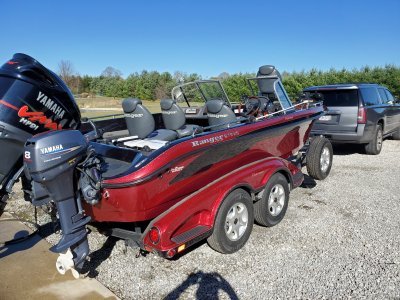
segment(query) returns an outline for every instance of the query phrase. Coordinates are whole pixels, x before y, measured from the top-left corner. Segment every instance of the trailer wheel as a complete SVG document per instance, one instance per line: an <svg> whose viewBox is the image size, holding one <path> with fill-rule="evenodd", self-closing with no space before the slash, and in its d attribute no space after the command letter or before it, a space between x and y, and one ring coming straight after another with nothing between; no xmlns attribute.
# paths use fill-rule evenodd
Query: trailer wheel
<svg viewBox="0 0 400 300"><path fill-rule="evenodd" d="M262 197L259 201L254 204L254 211L255 219L257 223L264 226L271 227L279 223L284 217L288 206L289 196L289 186L287 180L283 174L277 173L270 178L265 187Z"/></svg>
<svg viewBox="0 0 400 300"><path fill-rule="evenodd" d="M212 235L207 240L210 247L221 253L229 254L237 251L243 247L247 241L253 228L254 218L252 199L248 193L242 189L236 189L229 194L223 201L218 211L215 221Z"/></svg>
<svg viewBox="0 0 400 300"><path fill-rule="evenodd" d="M306 159L307 173L313 178L318 180L322 180L326 178L329 174L332 166L333 152L332 146L329 140L323 137L319 136L312 139L310 143L309 148L307 152Z"/></svg>

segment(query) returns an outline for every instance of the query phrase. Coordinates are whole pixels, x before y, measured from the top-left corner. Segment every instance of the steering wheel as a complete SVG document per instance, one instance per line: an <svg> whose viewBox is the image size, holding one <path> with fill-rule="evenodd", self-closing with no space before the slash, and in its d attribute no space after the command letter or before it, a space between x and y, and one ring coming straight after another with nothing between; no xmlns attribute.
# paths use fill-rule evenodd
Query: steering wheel
<svg viewBox="0 0 400 300"><path fill-rule="evenodd" d="M248 97L242 98L242 100L241 104L245 105L246 111L246 115L248 116L252 116L256 117L263 114L269 114L274 112L273 105L273 103L268 97L264 96L250 96ZM240 106L239 109L241 108Z"/></svg>
<svg viewBox="0 0 400 300"><path fill-rule="evenodd" d="M239 112L241 109L242 105L244 105L246 111L245 115L248 116L257 116L258 113L260 108L261 108L261 102L259 98L260 97L254 96L244 96L246 97L242 97L239 107Z"/></svg>

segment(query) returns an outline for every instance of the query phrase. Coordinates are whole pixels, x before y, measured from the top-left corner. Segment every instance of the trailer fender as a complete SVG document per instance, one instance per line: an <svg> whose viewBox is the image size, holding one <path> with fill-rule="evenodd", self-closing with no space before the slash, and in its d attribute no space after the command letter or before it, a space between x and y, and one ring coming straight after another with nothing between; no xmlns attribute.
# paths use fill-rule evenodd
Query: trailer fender
<svg viewBox="0 0 400 300"><path fill-rule="evenodd" d="M270 178L276 173L280 172L288 179L291 186L293 182L292 173L289 167L290 162L278 157L270 158L265 160L259 161L256 168L251 164L238 169L232 174L232 181L239 182L234 185L227 185L224 193L215 201L214 206L212 210L212 216L213 220L212 224L214 224L216 216L223 200L232 192L238 188L242 188L250 194L260 192L264 187ZM251 173L250 177L251 179L255 178L257 181L249 180L245 177L250 173Z"/></svg>
<svg viewBox="0 0 400 300"><path fill-rule="evenodd" d="M269 178L277 172L285 172L290 178L292 173L285 160L280 158L265 158L241 167L227 174L208 184L194 193L189 195L151 221L142 236L142 243L145 249L151 251L156 251L164 254L170 250L173 251L169 254L174 254L181 245L185 245L185 247L209 236L212 232L217 212L222 202L230 192L238 188L242 188L252 193L262 190ZM150 238L151 230L154 236L159 235L159 238Z"/></svg>

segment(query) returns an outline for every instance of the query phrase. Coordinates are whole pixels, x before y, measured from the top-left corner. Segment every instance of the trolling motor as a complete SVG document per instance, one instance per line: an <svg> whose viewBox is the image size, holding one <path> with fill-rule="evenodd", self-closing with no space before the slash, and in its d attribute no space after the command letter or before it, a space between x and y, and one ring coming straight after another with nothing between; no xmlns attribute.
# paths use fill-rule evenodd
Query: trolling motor
<svg viewBox="0 0 400 300"><path fill-rule="evenodd" d="M52 247L50 250L60 254L56 264L58 270L62 275L70 268L73 272L73 276L79 276L78 272L83 266L85 259L89 252L86 225L91 219L89 216L85 216L81 204L78 188L78 179L80 175L77 167L83 162L88 162L87 156L89 144L85 136L80 132L76 130L67 130L63 131L54 131L34 136L26 142L24 154L24 165L29 175L33 182L34 191L34 195L47 195L56 205L58 211L62 233L62 237L58 244ZM84 192L93 198L88 197L94 204L95 200L96 192L88 189ZM100 177L92 167L90 174L92 181L100 180ZM95 189L100 187L93 184Z"/></svg>

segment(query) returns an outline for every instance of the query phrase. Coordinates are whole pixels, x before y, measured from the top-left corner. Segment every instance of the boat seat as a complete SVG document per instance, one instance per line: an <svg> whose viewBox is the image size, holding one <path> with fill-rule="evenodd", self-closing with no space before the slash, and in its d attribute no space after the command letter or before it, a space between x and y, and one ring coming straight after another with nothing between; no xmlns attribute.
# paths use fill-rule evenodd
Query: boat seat
<svg viewBox="0 0 400 300"><path fill-rule="evenodd" d="M166 129L175 131L178 137L179 138L187 136L192 135L195 130L199 130L201 128L198 125L186 124L186 119L185 114L180 106L176 102L176 100L168 99L162 99L160 102L162 117L164 124Z"/></svg>
<svg viewBox="0 0 400 300"><path fill-rule="evenodd" d="M223 100L219 99L213 99L215 100L210 100L206 102L207 114L209 125L212 126L211 130L218 130L228 128L235 124L228 124L237 121L236 116L232 109L227 106Z"/></svg>
<svg viewBox="0 0 400 300"><path fill-rule="evenodd" d="M155 130L155 123L154 119L152 115L147 108L142 105L142 101L140 99L128 98L123 100L122 105L123 110L128 131L131 136L138 136L139 140L145 138L151 133Z"/></svg>
<svg viewBox="0 0 400 300"><path fill-rule="evenodd" d="M169 141L175 140L178 136L178 135L175 131L166 129L160 129L155 131L155 122L153 116L147 108L142 105L142 101L140 99L128 98L123 100L122 105L123 110L128 131L130 136L137 136L138 139L143 139L147 138L156 140Z"/></svg>

